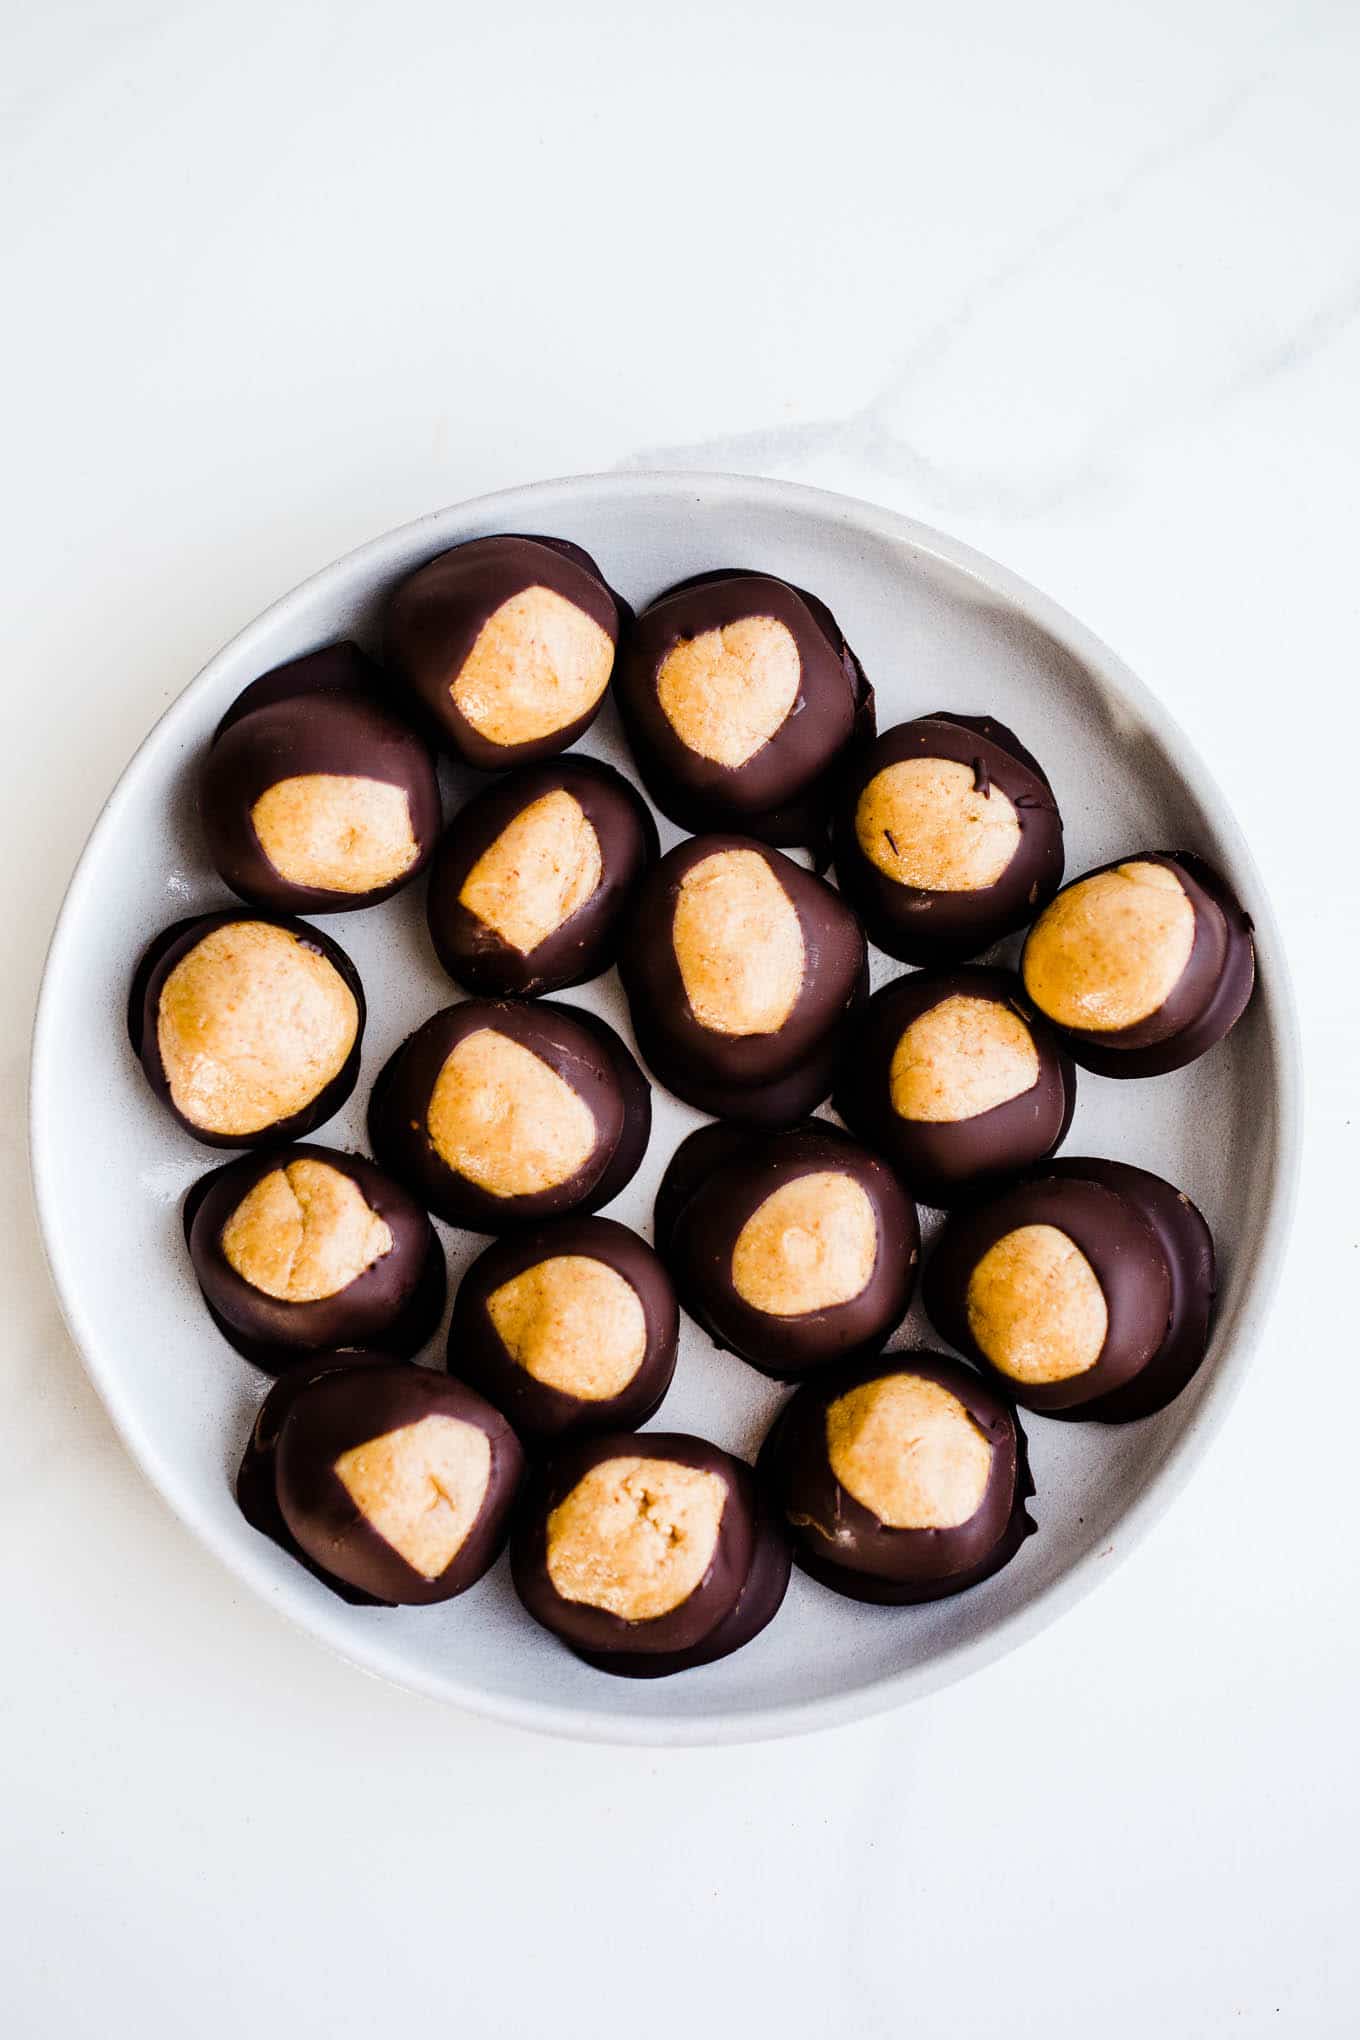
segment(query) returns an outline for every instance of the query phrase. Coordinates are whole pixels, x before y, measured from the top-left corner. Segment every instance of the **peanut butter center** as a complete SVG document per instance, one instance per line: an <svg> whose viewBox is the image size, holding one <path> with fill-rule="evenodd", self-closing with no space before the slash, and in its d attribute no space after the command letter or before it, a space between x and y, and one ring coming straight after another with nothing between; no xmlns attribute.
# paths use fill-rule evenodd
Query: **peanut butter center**
<svg viewBox="0 0 1360 2040"><path fill-rule="evenodd" d="M393 1239L387 1224L370 1208L353 1179L329 1164L305 1157L270 1171L253 1186L222 1228L221 1245L228 1264L253 1288L276 1300L292 1303L316 1302L341 1292L392 1249Z"/></svg>
<svg viewBox="0 0 1360 2040"><path fill-rule="evenodd" d="M487 619L451 688L452 699L468 723L489 742L508 746L536 742L570 726L596 707L608 684L616 651L612 639L592 617L555 591L536 585L509 598Z"/></svg>
<svg viewBox="0 0 1360 2040"><path fill-rule="evenodd" d="M774 1034L792 1013L801 992L805 966L805 947L797 910L767 861L755 850L728 849L701 859L683 877L673 916L672 941L689 1006L700 1025L728 1036Z"/></svg>
<svg viewBox="0 0 1360 2040"><path fill-rule="evenodd" d="M904 1120L940 1124L965 1121L1026 1093L1037 1083L1040 1069L1038 1053L1027 1025L1011 1008L994 1000L961 995L946 998L914 1019L899 1038L890 1066L890 1093L894 1111Z"/></svg>
<svg viewBox="0 0 1360 2040"><path fill-rule="evenodd" d="M597 1401L620 1395L634 1377L644 1357L647 1340L645 1313L636 1291L615 1269L592 1257L566 1254L537 1263L495 1290L487 1299L487 1309L501 1342L517 1364L538 1381L580 1400Z"/></svg>
<svg viewBox="0 0 1360 2040"><path fill-rule="evenodd" d="M862 1293L872 1276L879 1251L874 1209L861 1184L842 1172L826 1171L797 1176L771 1193L750 1216L739 1232L732 1254L732 1284L738 1295L752 1308L774 1317L791 1317L844 1304Z"/></svg>
<svg viewBox="0 0 1360 2040"><path fill-rule="evenodd" d="M238 920L207 933L171 970L160 993L157 1021L158 1050L174 1105L191 1124L223 1137L252 1135L301 1111L340 1073L355 1042L359 1015L354 995L329 960L287 931L265 922Z"/></svg>
<svg viewBox="0 0 1360 2040"><path fill-rule="evenodd" d="M966 1296L967 1321L977 1346L1000 1371L1024 1385L1041 1385L1065 1381L1088 1371L1099 1359L1108 1330L1108 1308L1094 1269L1069 1236L1049 1224L1025 1225L1003 1236L980 1258L969 1280Z"/></svg>
<svg viewBox="0 0 1360 2040"><path fill-rule="evenodd" d="M628 1455L604 1461L587 1473L547 1518L546 1570L557 1593L565 1600L599 1608L630 1622L653 1620L681 1606L700 1585L714 1559L727 1492L726 1482L717 1474L667 1460Z"/></svg>
<svg viewBox="0 0 1360 2040"><path fill-rule="evenodd" d="M526 955L568 921L597 892L604 871L597 833L576 799L562 788L540 797L520 811L474 864L461 887L459 902L511 947Z"/></svg>
<svg viewBox="0 0 1360 2040"><path fill-rule="evenodd" d="M992 1448L959 1399L939 1384L904 1372L860 1385L831 1404L825 1420L830 1467L843 1488L888 1527L906 1529L950 1529L968 1522L981 1504L991 1474Z"/></svg>
<svg viewBox="0 0 1360 2040"><path fill-rule="evenodd" d="M872 778L859 797L855 818L857 841L866 858L886 877L911 889L949 893L981 890L996 883L1008 867L1021 841L1018 814L1008 797L994 784L985 794L978 788L972 767L950 760L917 756L886 767Z"/></svg>
<svg viewBox="0 0 1360 2040"><path fill-rule="evenodd" d="M413 867L419 855L406 790L394 784L361 776L309 773L276 781L257 799L251 810L251 821L263 853L279 875L291 884L349 894L361 894L393 883Z"/></svg>
<svg viewBox="0 0 1360 2040"><path fill-rule="evenodd" d="M432 1414L349 1449L336 1460L334 1470L356 1507L374 1529L421 1577L433 1582L450 1566L474 1526L485 1501L491 1474L491 1446L487 1435L477 1426L445 1414Z"/></svg>
<svg viewBox="0 0 1360 2040"><path fill-rule="evenodd" d="M1024 952L1023 973L1026 989L1038 1008L1061 1026L1117 1032L1155 1014L1176 987L1190 959L1195 933L1194 908L1174 873L1162 865L1136 860L1076 882L1058 895L1035 923Z"/></svg>
<svg viewBox="0 0 1360 2040"><path fill-rule="evenodd" d="M787 626L770 616L749 616L677 644L664 656L657 677L658 700L669 723L688 751L733 770L742 766L783 726L797 699L802 666L795 639Z"/></svg>
<svg viewBox="0 0 1360 2040"><path fill-rule="evenodd" d="M587 1163L596 1145L596 1122L587 1104L556 1071L521 1044L490 1028L479 1028L458 1042L443 1065L432 1094L426 1118L432 1143L449 1168L495 1197L537 1194L567 1181Z"/></svg>

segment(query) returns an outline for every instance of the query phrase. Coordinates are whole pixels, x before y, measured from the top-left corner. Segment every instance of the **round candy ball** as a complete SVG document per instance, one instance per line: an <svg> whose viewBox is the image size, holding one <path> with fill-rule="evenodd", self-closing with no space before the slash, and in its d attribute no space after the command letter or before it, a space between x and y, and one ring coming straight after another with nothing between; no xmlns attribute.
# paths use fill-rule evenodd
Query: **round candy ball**
<svg viewBox="0 0 1360 2040"><path fill-rule="evenodd" d="M558 1003L469 1000L434 1015L399 1048L377 1078L368 1109L371 1144L380 1161L440 1218L473 1231L498 1233L573 1211L594 1211L616 1196L636 1171L647 1146L651 1120L650 1088L614 1030L590 1013Z"/></svg>
<svg viewBox="0 0 1360 2040"><path fill-rule="evenodd" d="M1186 1066L1223 1038L1244 1012L1255 982L1251 921L1220 875L1192 853L1158 853L1123 860L1086 875L1062 890L1031 929L1021 958L1025 989L1034 1006L1054 1024L1078 1063L1106 1076L1133 1077L1162 1074Z"/></svg>
<svg viewBox="0 0 1360 2040"><path fill-rule="evenodd" d="M1151 1172L1107 1160L1076 1158L1052 1162L991 1200L958 1212L945 1224L926 1265L922 1300L938 1332L974 1360L1021 1405L1046 1414L1116 1423L1142 1418L1166 1406L1184 1389L1205 1356L1215 1290L1213 1239L1201 1214L1185 1195Z"/></svg>
<svg viewBox="0 0 1360 2040"><path fill-rule="evenodd" d="M644 871L659 853L655 823L640 796L616 771L591 759L571 757L519 770L483 791L457 814L439 845L428 886L427 913L431 937L443 968L464 989L487 996L532 996L581 983L602 973L614 963L624 917Z"/></svg>
<svg viewBox="0 0 1360 2040"><path fill-rule="evenodd" d="M432 754L421 738L391 710L384 675L350 642L327 647L269 673L245 690L220 724L201 768L199 806L213 864L231 889L251 904L293 913L351 912L387 898L421 871L433 851L440 824L439 791Z"/></svg>
<svg viewBox="0 0 1360 2040"><path fill-rule="evenodd" d="M1024 1005L1018 978L1004 970L966 965L951 971L915 972L880 989L847 1027L833 1102L850 1129L889 1160L919 1200L945 1209L988 1182L1026 1170L1054 1153L1069 1129L1076 1095L1074 1066L1052 1030Z"/></svg>
<svg viewBox="0 0 1360 2040"><path fill-rule="evenodd" d="M352 961L333 940L298 920L235 910L180 921L163 931L145 951L134 976L128 1011L130 1041L154 1092L193 1137L210 1146L245 1149L303 1137L338 1111L353 1090L358 1071L365 1014L363 989Z"/></svg>
<svg viewBox="0 0 1360 2040"><path fill-rule="evenodd" d="M467 1381L505 1414L523 1440L545 1441L570 1433L624 1429L643 1424L661 1404L674 1373L680 1319L674 1289L660 1260L639 1236L611 1220L576 1214L495 1242L467 1270L456 1295L448 1342L448 1371Z"/></svg>
<svg viewBox="0 0 1360 2040"><path fill-rule="evenodd" d="M530 1615L595 1667L623 1676L662 1677L727 1656L750 1641L775 1616L787 1587L791 1562L786 1537L746 1464L705 1441L685 1434L624 1432L572 1442L561 1449L534 1480L519 1518L511 1549L516 1592Z"/></svg>
<svg viewBox="0 0 1360 2040"><path fill-rule="evenodd" d="M1012 1404L962 1364L939 1354L907 1351L828 1369L798 1390L777 1418L759 1462L793 1540L795 1561L819 1582L852 1599L899 1605L942 1599L981 1582L1008 1564L1035 1526L1024 1505L1033 1493L1025 1441Z"/></svg>
<svg viewBox="0 0 1360 2040"><path fill-rule="evenodd" d="M940 712L895 727L856 757L837 794L833 848L838 884L864 918L870 939L890 955L913 964L931 965L973 957L1025 924L1056 891L1063 872L1063 826L1046 774L1010 730L995 721Z"/></svg>
<svg viewBox="0 0 1360 2040"><path fill-rule="evenodd" d="M277 1503L286 1528L313 1563L332 1576L386 1603L424 1605L447 1600L475 1585L503 1549L524 1467L522 1449L504 1418L465 1384L402 1361L328 1371L298 1388L279 1429L273 1455Z"/></svg>
<svg viewBox="0 0 1360 2040"><path fill-rule="evenodd" d="M564 751L584 733L598 712L610 680L624 611L588 553L556 538L502 535L473 539L430 560L401 583L388 601L384 621L385 661L415 695L444 748L471 767L500 771Z"/></svg>
<svg viewBox="0 0 1360 2040"><path fill-rule="evenodd" d="M423 1207L384 1172L360 1157L317 1146L292 1146L234 1160L198 1182L185 1202L185 1228L195 1275L215 1323L238 1352L274 1374L305 1356L338 1348L375 1345L392 1356L411 1356L433 1335L442 1313L447 1283L443 1250Z"/></svg>
<svg viewBox="0 0 1360 2040"><path fill-rule="evenodd" d="M615 693L644 784L658 808L681 827L697 831L731 827L775 844L815 843L822 837L829 778L854 743L873 734L873 693L831 613L819 599L769 575L731 570L701 575L666 591L638 615L622 655Z"/></svg>
<svg viewBox="0 0 1360 2040"><path fill-rule="evenodd" d="M920 1238L915 1208L888 1165L828 1122L816 1120L792 1131L756 1135L727 1125L701 1128L680 1145L661 1183L656 1206L656 1242L684 1305L719 1344L775 1379L797 1379L833 1359L881 1347L908 1309L915 1278Z"/></svg>
<svg viewBox="0 0 1360 2040"><path fill-rule="evenodd" d="M837 892L776 850L747 836L711 835L689 839L661 859L643 879L620 953L619 968L639 1046L657 1078L682 1099L706 1112L755 1124L793 1124L830 1093L841 1022L868 989L864 933Z"/></svg>

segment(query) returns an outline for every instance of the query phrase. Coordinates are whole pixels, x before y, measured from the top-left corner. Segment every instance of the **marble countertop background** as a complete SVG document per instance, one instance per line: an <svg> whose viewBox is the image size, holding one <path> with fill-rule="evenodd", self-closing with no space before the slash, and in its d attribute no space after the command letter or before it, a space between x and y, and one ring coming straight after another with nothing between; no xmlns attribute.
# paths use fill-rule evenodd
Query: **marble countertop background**
<svg viewBox="0 0 1360 2040"><path fill-rule="evenodd" d="M735 2035L1341 2035L1355 2030L1357 1757L1356 1148L1360 916L1353 873L1360 506L1360 14L1351 0L1142 0L1135 6L697 0L677 13L619 0L509 5L55 0L4 21L4 609L6 965L0 980L5 1284L0 1349L0 1910L8 1956L1 2027L16 2040L410 2031L434 2021L474 2040L642 2026L656 2040ZM120 1450L61 1326L34 1234L24 1156L26 1038L46 936L95 809L154 716L239 623L339 551L437 504L536 476L616 466L724 468L803 479L888 503L993 553L1079 614L1142 672L1208 756L1253 841L1292 946L1310 1082L1309 1144L1296 1240L1269 1337L1209 1461L1135 1558L1059 1625L971 1683L864 1726L765 1748L665 1753L556 1745L448 1713L337 1664L251 1599L181 1533Z"/></svg>

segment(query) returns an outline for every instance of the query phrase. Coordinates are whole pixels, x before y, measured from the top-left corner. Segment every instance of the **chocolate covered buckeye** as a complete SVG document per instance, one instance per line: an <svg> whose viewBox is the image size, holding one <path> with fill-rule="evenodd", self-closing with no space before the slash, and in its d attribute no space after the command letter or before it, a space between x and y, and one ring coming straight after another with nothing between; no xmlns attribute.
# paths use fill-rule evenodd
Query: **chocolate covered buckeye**
<svg viewBox="0 0 1360 2040"><path fill-rule="evenodd" d="M524 1440L546 1440L577 1432L624 1429L644 1423L661 1403L675 1370L679 1306L662 1262L636 1234L608 1219L574 1215L494 1243L471 1265L457 1291L449 1335L448 1370L473 1385L504 1413Z"/></svg>
<svg viewBox="0 0 1360 2040"><path fill-rule="evenodd" d="M829 610L817 598L770 576L742 570L696 576L655 599L637 618L621 657L617 688L620 709L646 790L663 813L689 831L732 827L771 843L812 844L820 839L830 778L853 744L873 734L873 693Z"/></svg>
<svg viewBox="0 0 1360 2040"><path fill-rule="evenodd" d="M573 757L523 769L490 787L461 810L445 833L433 866L427 899L428 922L435 948L448 975L469 991L494 996L528 996L564 988L597 976L614 962L622 924L645 867L658 856L656 827L642 799L615 770L593 760Z"/></svg>
<svg viewBox="0 0 1360 2040"><path fill-rule="evenodd" d="M1126 1164L1082 1158L1054 1162L989 1201L954 1215L942 1230L927 1263L922 1297L932 1322L945 1338L978 1363L1023 1406L1049 1414L1120 1423L1154 1413L1179 1395L1204 1358L1215 1291L1214 1250L1209 1228L1191 1201L1160 1177Z"/></svg>
<svg viewBox="0 0 1360 2040"><path fill-rule="evenodd" d="M417 874L433 851L440 820L439 793L432 754L421 738L392 712L386 679L354 644L346 642L324 648L267 674L244 691L219 725L202 767L198 802L212 861L230 888L252 904L292 912L336 913L355 910L385 899Z"/></svg>
<svg viewBox="0 0 1360 2040"><path fill-rule="evenodd" d="M1043 769L1004 724L940 711L889 730L855 760L837 797L834 833L836 875L840 887L863 917L871 940L890 954L909 963L932 964L972 957L1025 924L1055 892L1063 874L1063 824Z"/></svg>
<svg viewBox="0 0 1360 2040"><path fill-rule="evenodd" d="M351 1093L357 1076L365 1012L362 988L352 962L334 941L298 920L236 910L181 921L164 930L144 953L134 976L128 1011L130 1039L151 1087L190 1134L209 1146L248 1148L303 1136L337 1112Z"/></svg>
<svg viewBox="0 0 1360 2040"><path fill-rule="evenodd" d="M727 1126L702 1127L679 1146L660 1185L656 1209L656 1241L683 1304L719 1344L775 1378L796 1379L830 1360L882 1345L906 1312L914 1284L919 1242L916 1210L889 1167L827 1121L811 1121L793 1131L758 1135Z"/></svg>
<svg viewBox="0 0 1360 2040"><path fill-rule="evenodd" d="M471 1000L437 1013L403 1044L380 1073L370 1101L369 1126L374 1153L433 1213L453 1224L492 1234L573 1211L594 1211L618 1194L637 1169L650 1133L650 1089L632 1057L609 1025L587 1012L561 1004Z"/></svg>
<svg viewBox="0 0 1360 2040"><path fill-rule="evenodd" d="M417 696L445 748L471 766L496 771L565 751L591 725L609 685L624 610L587 553L558 538L499 535L471 540L431 560L401 583L388 602L383 624L386 661Z"/></svg>
<svg viewBox="0 0 1360 2040"><path fill-rule="evenodd" d="M799 1389L777 1418L759 1462L793 1541L795 1561L821 1583L854 1599L900 1605L943 1598L975 1585L1008 1563L1035 1527L1024 1506L1033 1492L1024 1437L1011 1403L957 1361L928 1352L908 1352L833 1367Z"/></svg>
<svg viewBox="0 0 1360 2040"><path fill-rule="evenodd" d="M1244 1012L1255 980L1251 921L1220 875L1193 854L1156 852L1119 861L1078 879L1060 892L1029 932L1021 964L1026 993L1059 1031L1077 1062L1105 1076L1131 1077L1161 1074L1186 1066L1223 1038Z"/></svg>
<svg viewBox="0 0 1360 2040"><path fill-rule="evenodd" d="M444 1253L425 1211L406 1191L367 1160L319 1146L292 1146L228 1163L196 1184L185 1202L185 1227L194 1270L211 1315L226 1338L252 1362L276 1374L306 1355L347 1347L376 1345L392 1356L411 1356L433 1335L442 1313L446 1283Z"/></svg>
<svg viewBox="0 0 1360 2040"><path fill-rule="evenodd" d="M520 1516L512 1547L513 1583L528 1613L592 1665L625 1676L660 1677L715 1660L745 1645L771 1620L784 1596L791 1566L787 1542L748 1465L698 1438L681 1434L623 1432L569 1443L536 1476Z"/></svg>
<svg viewBox="0 0 1360 2040"><path fill-rule="evenodd" d="M284 1526L315 1567L384 1603L428 1604L446 1600L470 1588L488 1569L504 1545L524 1463L519 1443L503 1417L465 1384L408 1363L394 1361L327 1371L306 1382L291 1397L273 1448L276 1498Z"/></svg>
<svg viewBox="0 0 1360 2040"><path fill-rule="evenodd" d="M779 852L746 836L711 835L691 839L664 856L642 881L618 962L640 1048L654 1075L678 1096L708 1112L757 1124L792 1124L829 1094L841 1022L868 987L864 935L837 892Z"/></svg>
<svg viewBox="0 0 1360 2040"><path fill-rule="evenodd" d="M1027 1169L1050 1155L1066 1135L1076 1101L1075 1072L1053 1031L1026 1008L1018 978L1006 971L969 965L956 970L912 973L880 989L846 1029L833 1102L851 1129L890 1161L919 1200L946 1208L983 1183Z"/></svg>

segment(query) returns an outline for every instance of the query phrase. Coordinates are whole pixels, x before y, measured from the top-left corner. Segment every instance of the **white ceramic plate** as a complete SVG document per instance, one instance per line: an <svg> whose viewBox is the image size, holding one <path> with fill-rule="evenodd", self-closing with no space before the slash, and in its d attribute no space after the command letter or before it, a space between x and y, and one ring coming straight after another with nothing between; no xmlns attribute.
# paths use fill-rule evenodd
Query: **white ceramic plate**
<svg viewBox="0 0 1360 2040"><path fill-rule="evenodd" d="M54 1278L74 1338L127 1447L182 1520L254 1591L348 1658L383 1676L494 1717L574 1736L653 1743L714 1742L794 1732L866 1714L933 1689L995 1658L1068 1607L1137 1542L1202 1454L1244 1371L1267 1304L1291 1207L1299 1118L1294 1024L1279 936L1247 847L1211 779L1167 714L1106 648L1046 598L962 545L886 511L809 488L741 478L662 474L589 476L503 493L435 514L376 540L314 577L247 627L188 687L141 746L99 819L71 884L51 948L34 1037L31 1136L37 1203ZM471 1594L436 1609L356 1610L343 1605L244 1523L232 1503L231 1478L265 1383L213 1330L190 1274L178 1220L181 1195L219 1157L195 1144L152 1098L124 1038L127 978L144 944L164 923L227 898L203 854L192 799L197 760L222 711L260 673L344 633L369 634L384 591L423 560L468 537L503 530L555 533L583 544L635 605L678 578L722 565L761 568L816 590L831 605L877 688L880 728L937 708L994 715L1015 728L1048 769L1066 822L1068 875L1139 848L1193 847L1225 871L1256 921L1260 985L1248 1015L1227 1042L1178 1075L1122 1085L1083 1074L1068 1149L1148 1165L1185 1189L1207 1214L1221 1253L1222 1292L1212 1352L1192 1387L1162 1416L1122 1430L1029 1419L1039 1531L1004 1572L961 1597L910 1610L875 1609L838 1598L796 1572L782 1614L754 1644L725 1662L658 1683L613 1680L582 1665L519 1611L503 1560ZM327 922L360 968L371 1009L361 1081L351 1105L316 1137L359 1148L371 1077L416 1023L457 996L428 951L420 885L383 907ZM656 1422L751 1455L782 1393L685 1323L677 1380ZM639 1175L610 1213L645 1232L664 1163L699 1116L659 1091L651 1147ZM570 996L594 1007L631 1039L614 974ZM628 768L611 708L581 746ZM484 1241L446 1231L454 1280ZM895 1343L936 1343L917 1311ZM900 969L876 955L876 983Z"/></svg>

